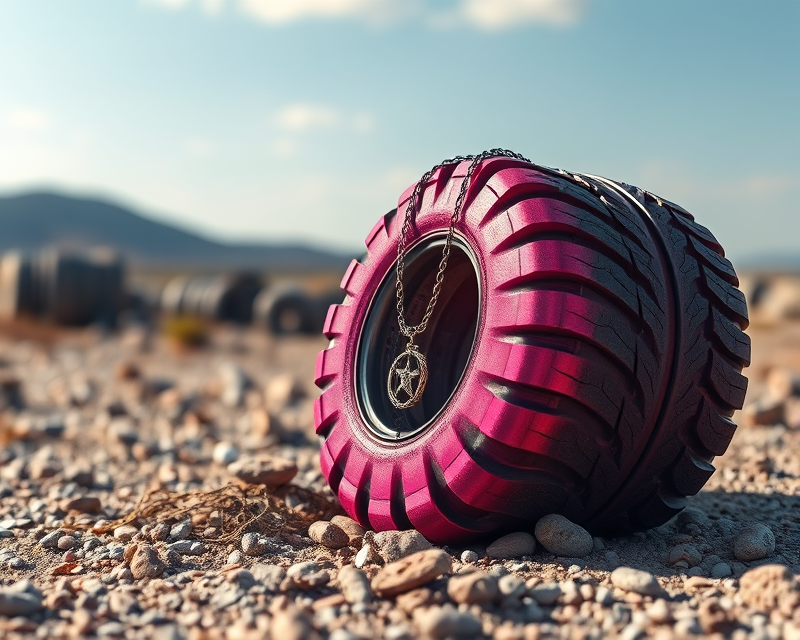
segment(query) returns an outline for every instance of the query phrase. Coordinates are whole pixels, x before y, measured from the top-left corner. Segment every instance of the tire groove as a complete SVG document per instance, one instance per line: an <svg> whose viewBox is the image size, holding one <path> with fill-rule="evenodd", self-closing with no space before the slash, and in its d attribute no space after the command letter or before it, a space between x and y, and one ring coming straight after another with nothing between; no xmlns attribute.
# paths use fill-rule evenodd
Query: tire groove
<svg viewBox="0 0 800 640"><path fill-rule="evenodd" d="M654 357L659 357L660 352L657 348L657 339L654 328L647 324L630 304L596 281L571 272L537 271L518 276L502 283L497 289L512 295L530 291L562 291L600 303L616 314L625 318L632 333L641 336L647 348Z"/></svg>
<svg viewBox="0 0 800 640"><path fill-rule="evenodd" d="M487 390L500 400L533 412L557 417L573 421L595 437L600 443L607 445L616 441L619 437L611 424L590 407L568 395L559 393L548 388L544 388L506 379L484 372L485 380L484 385ZM556 400L558 404L554 406L547 404L548 400Z"/></svg>

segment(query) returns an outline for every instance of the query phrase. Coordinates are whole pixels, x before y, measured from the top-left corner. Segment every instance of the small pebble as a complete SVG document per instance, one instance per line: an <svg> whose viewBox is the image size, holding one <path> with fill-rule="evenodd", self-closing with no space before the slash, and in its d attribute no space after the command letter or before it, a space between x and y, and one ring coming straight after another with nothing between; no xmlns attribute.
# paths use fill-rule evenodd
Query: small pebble
<svg viewBox="0 0 800 640"><path fill-rule="evenodd" d="M561 589L558 583L541 583L528 590L529 595L539 604L545 606L551 606L559 599L562 593Z"/></svg>
<svg viewBox="0 0 800 640"><path fill-rule="evenodd" d="M422 636L430 638L473 637L477 637L481 630L481 622L469 611L462 612L448 605L441 607L433 607L415 612L414 619Z"/></svg>
<svg viewBox="0 0 800 640"><path fill-rule="evenodd" d="M190 520L185 520L174 525L170 529L168 538L173 541L186 539L190 536L192 529L192 525Z"/></svg>
<svg viewBox="0 0 800 640"><path fill-rule="evenodd" d="M69 550L76 546L77 542L73 536L68 535L64 535L59 538L57 544L58 549L63 550Z"/></svg>
<svg viewBox="0 0 800 640"><path fill-rule="evenodd" d="M479 554L472 550L465 550L460 557L462 563L467 564L473 564L479 560Z"/></svg>
<svg viewBox="0 0 800 640"><path fill-rule="evenodd" d="M228 465L239 459L239 453L236 447L228 441L222 441L215 444L212 454L212 458L215 463L221 465Z"/></svg>
<svg viewBox="0 0 800 640"><path fill-rule="evenodd" d="M660 596L664 594L663 589L653 575L648 572L627 567L619 567L612 572L610 577L611 581L614 586L623 590L651 596Z"/></svg>
<svg viewBox="0 0 800 640"><path fill-rule="evenodd" d="M497 597L499 591L497 578L482 571L474 571L465 574L455 575L448 580L447 593L454 602L468 605L489 603Z"/></svg>
<svg viewBox="0 0 800 640"><path fill-rule="evenodd" d="M241 542L242 552L248 556L259 556L264 554L267 549L258 533L250 532L252 533L245 533L242 537Z"/></svg>
<svg viewBox="0 0 800 640"><path fill-rule="evenodd" d="M344 566L339 572L337 577L341 591L344 596L346 601L351 604L358 603L367 603L371 601L372 595L369 580L364 572L351 566Z"/></svg>
<svg viewBox="0 0 800 640"><path fill-rule="evenodd" d="M310 525L308 532L310 538L319 544L330 549L338 549L349 545L349 536L339 527L331 522L323 521L317 521Z"/></svg>
<svg viewBox="0 0 800 640"><path fill-rule="evenodd" d="M365 533L365 529L354 520L346 516L340 515L336 515L331 518L331 523L343 530L348 536L349 545L359 549L362 546Z"/></svg>
<svg viewBox="0 0 800 640"><path fill-rule="evenodd" d="M684 562L689 567L694 567L702 562L702 557L697 548L692 545L687 544L683 544L673 548L670 552L669 558L669 562L671 565L675 565L680 562Z"/></svg>
<svg viewBox="0 0 800 640"><path fill-rule="evenodd" d="M61 537L65 535L65 531L58 529L47 534L40 539L38 543L40 546L46 549L55 549L58 547L58 543Z"/></svg>
<svg viewBox="0 0 800 640"><path fill-rule="evenodd" d="M139 530L135 527L130 525L123 525L114 529L114 538L122 542L126 542L130 541L133 536L137 534Z"/></svg>
<svg viewBox="0 0 800 640"><path fill-rule="evenodd" d="M526 586L524 580L513 574L509 574L498 579L498 587L501 594L509 598L520 598L526 591Z"/></svg>
<svg viewBox="0 0 800 640"><path fill-rule="evenodd" d="M137 544L129 562L130 570L134 579L151 578L159 577L162 574L166 567L164 563L160 558L154 548L146 544Z"/></svg>
<svg viewBox="0 0 800 640"><path fill-rule="evenodd" d="M202 555L208 550L202 542L195 540L178 540L167 547L168 550L184 555Z"/></svg>
<svg viewBox="0 0 800 640"><path fill-rule="evenodd" d="M354 559L354 566L357 568L362 568L372 561L375 556L374 552L372 548L368 543L359 550Z"/></svg>

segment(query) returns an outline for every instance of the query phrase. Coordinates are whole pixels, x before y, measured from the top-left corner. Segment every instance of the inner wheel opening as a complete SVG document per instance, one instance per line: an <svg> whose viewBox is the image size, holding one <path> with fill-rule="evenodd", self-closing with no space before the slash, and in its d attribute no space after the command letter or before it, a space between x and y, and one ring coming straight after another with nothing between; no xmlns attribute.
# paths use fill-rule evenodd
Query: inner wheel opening
<svg viewBox="0 0 800 640"><path fill-rule="evenodd" d="M356 388L361 412L369 429L381 439L394 441L413 437L427 428L444 408L459 385L472 353L480 311L480 289L476 258L464 240L455 235L438 302L425 331L413 338L428 364L428 381L419 403L407 409L397 409L391 403L387 389L387 382L393 360L405 350L408 340L400 331L397 318L395 284L397 271L393 267L381 283L369 309L358 347ZM405 320L407 325L417 325L425 314L447 237L443 233L431 236L415 245L406 256L403 281L405 296Z"/></svg>

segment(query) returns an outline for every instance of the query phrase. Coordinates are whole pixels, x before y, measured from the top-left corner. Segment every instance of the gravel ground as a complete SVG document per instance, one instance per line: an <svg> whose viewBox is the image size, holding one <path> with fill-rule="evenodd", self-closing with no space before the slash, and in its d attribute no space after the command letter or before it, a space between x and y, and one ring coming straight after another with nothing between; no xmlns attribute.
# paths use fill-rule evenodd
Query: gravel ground
<svg viewBox="0 0 800 640"><path fill-rule="evenodd" d="M48 340L0 340L0 637L67 637L234 639L473 637L504 639L562 638L722 636L800 639L800 412L800 386L789 369L769 370L769 357L759 345L798 353L800 346L776 340L774 327L767 338L753 335L758 364L744 423L707 486L677 518L658 529L624 538L596 538L561 517L546 517L532 530L464 547L433 547L416 532L366 533L342 514L320 474L312 423L314 362L321 340L272 341L258 333L219 330L208 349L183 353L137 329L112 337L84 331Z"/></svg>

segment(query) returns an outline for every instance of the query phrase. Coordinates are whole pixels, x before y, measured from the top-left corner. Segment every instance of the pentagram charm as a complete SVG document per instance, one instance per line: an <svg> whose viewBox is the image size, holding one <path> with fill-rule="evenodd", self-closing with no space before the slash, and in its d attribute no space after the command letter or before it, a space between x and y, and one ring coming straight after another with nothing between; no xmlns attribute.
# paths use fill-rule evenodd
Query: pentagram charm
<svg viewBox="0 0 800 640"><path fill-rule="evenodd" d="M425 358L412 341L406 348L393 362L390 369L387 384L388 395L393 406L399 409L407 409L418 403L422 396L427 382L428 370Z"/></svg>

